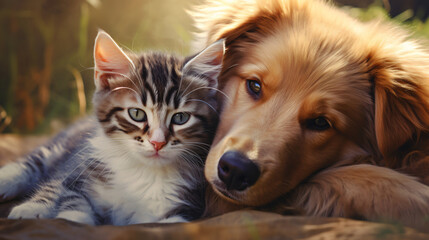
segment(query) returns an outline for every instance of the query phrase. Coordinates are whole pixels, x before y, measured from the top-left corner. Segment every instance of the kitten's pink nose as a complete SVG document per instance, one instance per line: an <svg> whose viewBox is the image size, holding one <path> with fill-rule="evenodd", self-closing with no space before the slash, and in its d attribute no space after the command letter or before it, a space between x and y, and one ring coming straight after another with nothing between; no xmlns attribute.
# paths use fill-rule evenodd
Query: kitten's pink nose
<svg viewBox="0 0 429 240"><path fill-rule="evenodd" d="M155 141L150 141L150 142L153 146L156 151L159 151L166 143L165 141L161 142Z"/></svg>

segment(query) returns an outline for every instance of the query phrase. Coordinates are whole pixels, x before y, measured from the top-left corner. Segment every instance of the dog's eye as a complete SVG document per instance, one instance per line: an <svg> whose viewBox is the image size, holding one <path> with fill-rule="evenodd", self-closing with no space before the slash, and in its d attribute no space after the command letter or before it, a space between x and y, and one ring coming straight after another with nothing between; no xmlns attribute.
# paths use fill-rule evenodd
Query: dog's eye
<svg viewBox="0 0 429 240"><path fill-rule="evenodd" d="M261 93L261 89L262 87L261 83L257 80L247 80L247 86L249 93L253 95L255 97L259 97Z"/></svg>
<svg viewBox="0 0 429 240"><path fill-rule="evenodd" d="M306 125L308 129L312 130L321 131L328 129L331 127L330 122L324 117L318 117L316 118L307 120L307 121Z"/></svg>

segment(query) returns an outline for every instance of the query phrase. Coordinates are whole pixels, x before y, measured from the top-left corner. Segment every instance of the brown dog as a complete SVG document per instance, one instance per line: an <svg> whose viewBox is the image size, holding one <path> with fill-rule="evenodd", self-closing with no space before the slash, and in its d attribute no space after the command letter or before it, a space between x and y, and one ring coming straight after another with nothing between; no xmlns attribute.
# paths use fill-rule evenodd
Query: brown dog
<svg viewBox="0 0 429 240"><path fill-rule="evenodd" d="M280 211L284 205L297 208L309 215L355 217L373 220L390 219L413 225L422 223L429 214L429 187L419 182L429 183L429 85L429 55L417 42L408 39L406 31L381 23L362 24L336 8L318 0L275 0L225 1L212 0L193 13L197 26L201 31L198 42L208 44L220 38L226 38L226 51L223 70L219 78L220 89L228 96L223 99L221 122L206 163L205 174L216 193L238 206L251 206ZM235 207L222 204L211 210L209 214L217 214Z"/></svg>

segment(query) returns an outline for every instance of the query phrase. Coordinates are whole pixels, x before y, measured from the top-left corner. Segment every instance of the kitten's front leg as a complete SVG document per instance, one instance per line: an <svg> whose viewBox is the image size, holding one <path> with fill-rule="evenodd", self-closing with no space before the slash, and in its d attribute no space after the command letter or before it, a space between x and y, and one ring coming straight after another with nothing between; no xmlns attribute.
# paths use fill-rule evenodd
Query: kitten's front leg
<svg viewBox="0 0 429 240"><path fill-rule="evenodd" d="M93 209L87 199L82 194L69 190L64 192L63 196L58 200L58 207L59 211L55 218L59 218L81 223L92 225L96 224L95 214Z"/></svg>
<svg viewBox="0 0 429 240"><path fill-rule="evenodd" d="M12 199L16 197L25 195L28 191L32 189L39 180L40 178L43 166L34 164L34 161L29 160L31 156L19 159L15 162L9 163L0 168L0 200L8 200Z"/></svg>
<svg viewBox="0 0 429 240"><path fill-rule="evenodd" d="M37 148L27 155L18 159L15 161L7 164L0 168L0 200L9 200L19 196L23 196L27 194L37 186L41 180L47 177L48 170L52 168L54 164L61 160L66 152L64 148L66 140L60 139L57 138L46 144ZM59 138L65 134L58 134Z"/></svg>
<svg viewBox="0 0 429 240"><path fill-rule="evenodd" d="M48 203L33 201L27 201L17 206L12 209L8 216L9 219L30 219L47 218L51 218L54 210L55 206Z"/></svg>
<svg viewBox="0 0 429 240"><path fill-rule="evenodd" d="M75 149L82 143L82 139L85 139L87 134L94 128L94 121L91 119L87 119L78 122L68 129L61 132L53 139L32 151L31 153L1 167L0 168L0 201L9 200L20 196L24 196L31 192L42 181L49 177L51 173L58 165L68 160L67 155Z"/></svg>
<svg viewBox="0 0 429 240"><path fill-rule="evenodd" d="M63 191L61 181L57 180L51 180L40 187L32 197L27 201L13 208L9 214L8 219L17 219L46 218L50 218L55 215L56 209L56 203L58 198L62 195Z"/></svg>

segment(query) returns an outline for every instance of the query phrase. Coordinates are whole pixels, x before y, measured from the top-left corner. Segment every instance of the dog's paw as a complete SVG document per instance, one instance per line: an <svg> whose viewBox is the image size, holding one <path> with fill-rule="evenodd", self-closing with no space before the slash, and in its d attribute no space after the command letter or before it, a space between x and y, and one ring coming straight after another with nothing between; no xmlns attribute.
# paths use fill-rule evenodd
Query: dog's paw
<svg viewBox="0 0 429 240"><path fill-rule="evenodd" d="M19 205L13 208L9 214L8 218L11 219L31 219L46 218L50 218L51 212L49 207L45 205L40 203L30 202L26 202L24 203Z"/></svg>
<svg viewBox="0 0 429 240"><path fill-rule="evenodd" d="M421 223L425 222L429 215L429 186L424 185L412 177L387 168L364 164L356 165L335 168L326 170L319 173L305 183L297 187L291 195L292 205L299 209L303 209L307 215L315 216L334 217L344 217L357 218L374 221L393 221L412 226L417 226Z"/></svg>

